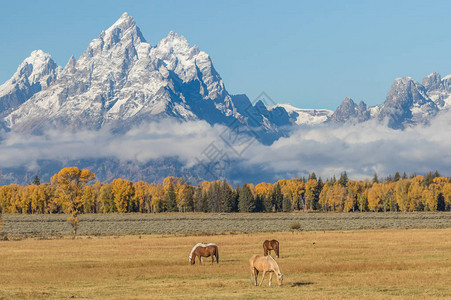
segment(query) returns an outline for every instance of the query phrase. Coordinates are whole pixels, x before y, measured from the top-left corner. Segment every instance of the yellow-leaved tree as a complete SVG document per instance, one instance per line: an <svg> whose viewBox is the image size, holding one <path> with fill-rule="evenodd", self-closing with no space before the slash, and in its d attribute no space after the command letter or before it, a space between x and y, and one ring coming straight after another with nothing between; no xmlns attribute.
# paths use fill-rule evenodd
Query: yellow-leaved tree
<svg viewBox="0 0 451 300"><path fill-rule="evenodd" d="M71 214L67 221L72 225L73 231L73 238L75 238L79 223L78 216L82 211L82 206L83 202L82 197L84 186L89 182L95 179L95 174L86 169L81 170L76 167L68 167L61 170L56 174L51 177L51 182L56 188L59 198L62 198L64 206L66 212Z"/></svg>
<svg viewBox="0 0 451 300"><path fill-rule="evenodd" d="M112 181L112 193L115 205L118 212L122 213L129 212L133 211L133 203L132 203L134 192L134 187L132 182L128 180L117 178Z"/></svg>

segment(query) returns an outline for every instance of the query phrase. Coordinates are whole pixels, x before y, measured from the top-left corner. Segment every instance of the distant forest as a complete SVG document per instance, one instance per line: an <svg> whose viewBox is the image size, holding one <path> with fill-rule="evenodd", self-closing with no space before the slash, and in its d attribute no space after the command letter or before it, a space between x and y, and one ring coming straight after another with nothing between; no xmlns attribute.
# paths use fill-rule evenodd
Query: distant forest
<svg viewBox="0 0 451 300"><path fill-rule="evenodd" d="M226 181L203 182L194 186L177 177L166 177L162 184L149 183L141 181L135 183L121 178L115 179L110 183L95 182L95 175L88 170L80 170L73 167L63 169L52 177L50 183L41 183L37 175L32 184L24 186L13 184L0 186L0 209L2 213L44 214L69 213L76 216L80 213L149 213L172 212L259 212L328 211L343 212L366 211L399 211L403 212L418 211L451 211L451 177L443 177L437 172L429 172L426 176L418 175L397 174L379 179L376 173L372 179L362 180L351 180L344 171L338 179L334 177L324 180L312 173L306 178L283 179L273 183L245 184L234 187Z"/></svg>

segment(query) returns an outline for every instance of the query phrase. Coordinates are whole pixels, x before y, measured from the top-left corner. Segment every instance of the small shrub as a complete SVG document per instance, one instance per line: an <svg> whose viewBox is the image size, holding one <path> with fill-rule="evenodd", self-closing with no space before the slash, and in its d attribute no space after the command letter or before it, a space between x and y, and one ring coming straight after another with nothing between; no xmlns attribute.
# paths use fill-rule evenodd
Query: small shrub
<svg viewBox="0 0 451 300"><path fill-rule="evenodd" d="M299 222L295 222L290 224L290 229L294 231L295 230L300 230L301 228L301 224Z"/></svg>
<svg viewBox="0 0 451 300"><path fill-rule="evenodd" d="M7 234L5 233L0 233L0 241L8 241L9 240Z"/></svg>

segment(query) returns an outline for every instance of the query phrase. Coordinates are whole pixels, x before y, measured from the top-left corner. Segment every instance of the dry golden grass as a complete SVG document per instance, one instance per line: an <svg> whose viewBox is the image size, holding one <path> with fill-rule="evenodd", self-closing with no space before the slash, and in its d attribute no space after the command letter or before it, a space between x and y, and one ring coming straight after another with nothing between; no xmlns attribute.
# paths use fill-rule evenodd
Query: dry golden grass
<svg viewBox="0 0 451 300"><path fill-rule="evenodd" d="M39 298L136 299L219 299L228 298L251 299L275 298L284 299L363 299L451 298L451 228L443 229L382 230L285 233L260 233L212 236L166 236L156 235L89 238L81 237L76 239L4 241L0 243L0 298L11 299L19 298L34 299ZM280 240L281 256L278 261L284 276L284 285L278 288L274 277L272 287L268 287L267 278L262 287L251 286L248 260L251 254L262 254L262 242L270 237ZM220 265L210 265L207 258L203 265L188 265L188 255L192 246L198 242L214 242L219 245Z"/></svg>

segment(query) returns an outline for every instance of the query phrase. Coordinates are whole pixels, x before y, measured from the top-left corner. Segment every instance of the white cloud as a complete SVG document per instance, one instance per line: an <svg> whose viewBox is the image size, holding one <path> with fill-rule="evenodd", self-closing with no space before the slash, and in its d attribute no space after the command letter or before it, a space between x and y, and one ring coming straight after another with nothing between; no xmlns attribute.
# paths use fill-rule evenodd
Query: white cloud
<svg viewBox="0 0 451 300"><path fill-rule="evenodd" d="M411 173L415 172L419 173L438 170L449 176L451 168L451 111L442 114L435 118L430 126L419 126L402 130L394 130L374 122L368 122L360 124L333 128L324 127L312 129L300 129L287 138L281 138L272 145L268 147L261 146L250 149L246 155L248 164L261 164L277 172L287 172L294 173L298 176L314 171L325 177L337 175L345 171L354 178L369 178L376 172L380 175L386 176L397 171Z"/></svg>
<svg viewBox="0 0 451 300"><path fill-rule="evenodd" d="M15 133L8 133L4 135L3 140L0 144L0 166L5 167L15 167L25 165L35 169L37 160L48 160L67 161L88 158L115 158L125 161L133 161L144 162L163 157L178 156L183 163L190 165L194 163L195 157L205 149L215 139L222 128L218 126L212 127L207 123L202 121L195 121L182 123L171 120L164 120L160 122L151 123L132 129L123 135L116 135L107 130L70 132L58 130L51 130L40 136L22 135Z"/></svg>
<svg viewBox="0 0 451 300"><path fill-rule="evenodd" d="M320 127L311 129L299 129L289 137L280 139L269 146L254 142L239 158L221 139L219 134L227 129L223 126L211 126L202 120L183 123L169 120L148 124L132 129L123 135L116 135L107 130L95 131L83 131L75 133L53 130L41 136L25 136L13 133L4 134L0 146L0 164L1 168L24 166L32 170L38 168L37 160L49 160L68 161L87 158L115 158L125 161L137 161L141 163L164 157L179 157L180 161L188 167L196 163L196 158L201 158L203 152L212 142L219 148L227 151L231 159L242 160L231 168L241 167L244 174L268 174L268 180L272 180L270 174L287 177L303 176L313 171L324 177L337 175L346 170L351 178L369 178L376 172L381 176L393 175L397 171L410 173L415 172L419 173L438 170L449 177L451 168L451 112L446 112L434 119L430 126L409 128L403 131L391 129L372 122L350 126L335 128ZM246 182L252 182L254 178L249 178Z"/></svg>

